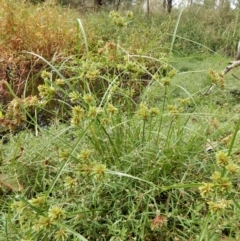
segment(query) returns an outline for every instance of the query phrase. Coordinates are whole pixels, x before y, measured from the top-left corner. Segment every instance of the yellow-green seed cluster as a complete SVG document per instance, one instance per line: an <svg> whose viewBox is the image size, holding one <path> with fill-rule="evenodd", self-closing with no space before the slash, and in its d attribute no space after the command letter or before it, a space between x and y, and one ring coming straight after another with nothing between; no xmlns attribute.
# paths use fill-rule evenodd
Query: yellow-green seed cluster
<svg viewBox="0 0 240 241"><path fill-rule="evenodd" d="M231 208L232 201L228 200L228 199L233 190L232 178L238 173L239 173L239 166L233 162L226 152L220 151L216 153L216 158L215 158L217 166L218 166L219 170L213 172L212 176L210 177L211 181L211 182L207 183L203 183L203 184L199 189L201 196L207 201L208 207L211 213L216 213L224 211L227 208Z"/></svg>

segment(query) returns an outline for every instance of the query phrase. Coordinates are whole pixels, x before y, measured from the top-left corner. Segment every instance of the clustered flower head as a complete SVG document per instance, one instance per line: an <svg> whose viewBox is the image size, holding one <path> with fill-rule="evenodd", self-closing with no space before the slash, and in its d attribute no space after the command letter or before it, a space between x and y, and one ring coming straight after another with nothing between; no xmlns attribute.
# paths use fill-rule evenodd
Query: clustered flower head
<svg viewBox="0 0 240 241"><path fill-rule="evenodd" d="M133 17L133 12L131 11L126 11L126 17L131 18Z"/></svg>
<svg viewBox="0 0 240 241"><path fill-rule="evenodd" d="M39 231L43 230L47 231L50 230L50 229L53 224L53 219L52 221L50 217L42 216L40 216L39 219L36 220L34 225L32 226L34 227L32 227L35 232L39 232Z"/></svg>
<svg viewBox="0 0 240 241"><path fill-rule="evenodd" d="M59 150L59 153L58 154L61 161L65 161L70 157L70 153L69 150Z"/></svg>
<svg viewBox="0 0 240 241"><path fill-rule="evenodd" d="M200 194L203 198L207 200L207 202L209 209L211 213L216 213L221 212L225 209L230 207L232 202L227 200L229 196L232 192L233 186L231 179L231 175L235 175L239 170L239 166L236 164L234 164L228 154L222 151L220 151L216 153L216 155L215 160L218 167L219 171L214 171L210 178L213 181L209 183L203 183L199 188Z"/></svg>
<svg viewBox="0 0 240 241"><path fill-rule="evenodd" d="M166 87L170 86L171 82L171 78L169 77L165 77L161 79L162 82L164 87Z"/></svg>
<svg viewBox="0 0 240 241"><path fill-rule="evenodd" d="M37 198L33 198L29 200L29 203L34 206L38 206L39 207L45 204L46 202L46 198L43 194L42 196L38 196Z"/></svg>
<svg viewBox="0 0 240 241"><path fill-rule="evenodd" d="M208 75L210 78L213 84L217 85L218 87L223 88L225 87L225 81L222 73L218 73L211 69L210 69L208 73Z"/></svg>
<svg viewBox="0 0 240 241"><path fill-rule="evenodd" d="M167 72L167 76L171 78L173 78L177 73L176 69L171 69L171 70Z"/></svg>
<svg viewBox="0 0 240 241"><path fill-rule="evenodd" d="M43 99L51 100L56 94L57 92L56 88L52 85L52 73L45 70L44 69L41 73L41 77L43 78L44 82L44 84L43 85L39 85L38 88L40 97ZM61 79L57 79L53 82L58 86L65 84L64 80Z"/></svg>
<svg viewBox="0 0 240 241"><path fill-rule="evenodd" d="M109 103L108 102L107 111L110 115L114 115L114 114L118 113L118 108L116 108L113 104Z"/></svg>
<svg viewBox="0 0 240 241"><path fill-rule="evenodd" d="M226 166L225 167L226 169L230 174L235 175L239 173L239 166L233 163L230 163Z"/></svg>
<svg viewBox="0 0 240 241"><path fill-rule="evenodd" d="M90 105L88 112L88 117L92 119L95 119L96 118L103 113L103 109L101 107L91 106Z"/></svg>
<svg viewBox="0 0 240 241"><path fill-rule="evenodd" d="M16 201L12 203L11 208L11 209L15 211L19 214L21 214L26 210L28 206L25 202L21 201Z"/></svg>
<svg viewBox="0 0 240 241"><path fill-rule="evenodd" d="M89 105L91 105L95 103L95 100L93 95L89 93L83 95L83 99L85 102L86 103Z"/></svg>
<svg viewBox="0 0 240 241"><path fill-rule="evenodd" d="M62 79L59 78L55 80L55 84L58 86L62 86L65 85L65 81Z"/></svg>
<svg viewBox="0 0 240 241"><path fill-rule="evenodd" d="M186 106L190 104L191 102L190 98L178 98L177 101L184 106Z"/></svg>
<svg viewBox="0 0 240 241"><path fill-rule="evenodd" d="M214 184L212 183L204 183L200 188L199 186L200 193L203 198L205 198L213 194L214 190Z"/></svg>
<svg viewBox="0 0 240 241"><path fill-rule="evenodd" d="M89 70L88 70L86 74L85 73L85 77L91 81L95 80L99 77L100 73L100 72L97 68L93 68Z"/></svg>
<svg viewBox="0 0 240 241"><path fill-rule="evenodd" d="M115 11L110 11L109 16L111 18L119 18L120 16L119 12Z"/></svg>
<svg viewBox="0 0 240 241"><path fill-rule="evenodd" d="M149 119L151 117L153 117L159 114L159 109L155 107L150 108L148 107L146 102L142 102L141 104L140 102L140 106L137 112L137 114L141 119L145 121Z"/></svg>
<svg viewBox="0 0 240 241"><path fill-rule="evenodd" d="M81 176L83 174L85 176L87 176L91 174L93 170L94 164L92 163L85 163L77 165L77 170Z"/></svg>
<svg viewBox="0 0 240 241"><path fill-rule="evenodd" d="M101 106L97 106L97 101L91 93L85 93L82 95L75 91L74 91L69 94L70 101L75 104L72 108L71 122L72 126L80 126L80 124L83 124L89 121L89 120L93 121L95 120L100 121L103 125L107 125L111 123L113 117L118 113L118 109L115 105L110 102L107 102L103 107ZM157 113L157 110L153 109L152 108L151 113L152 116Z"/></svg>
<svg viewBox="0 0 240 241"><path fill-rule="evenodd" d="M29 96L25 98L24 99L16 97L8 104L7 110L5 116L0 118L1 122L1 125L8 128L9 129L13 129L17 127L19 127L25 123L27 119L27 113L32 113L32 112L40 107L44 106L44 103L40 101L39 100L37 96Z"/></svg>
<svg viewBox="0 0 240 241"><path fill-rule="evenodd" d="M119 12L115 11L111 11L109 14L109 16L112 20L115 25L119 27L125 27L123 26L127 25L128 18L129 18L133 16L132 12L129 12L129 10L126 14L126 18L120 15Z"/></svg>
<svg viewBox="0 0 240 241"><path fill-rule="evenodd" d="M89 160L91 156L92 152L92 150L88 149L83 149L83 151L82 149L80 153L77 157L82 161L85 162Z"/></svg>
<svg viewBox="0 0 240 241"><path fill-rule="evenodd" d="M157 116L160 112L158 108L157 107L153 107L149 109L150 116Z"/></svg>
<svg viewBox="0 0 240 241"><path fill-rule="evenodd" d="M46 99L50 99L54 97L56 93L56 91L55 87L45 84L43 85L39 85L38 88L40 97L44 99L44 98Z"/></svg>
<svg viewBox="0 0 240 241"><path fill-rule="evenodd" d="M182 113L183 112L183 108L181 107L176 106L178 105L168 105L168 112L171 114L175 114Z"/></svg>
<svg viewBox="0 0 240 241"><path fill-rule="evenodd" d="M63 241L68 239L69 235L69 233L64 229L62 228L57 231L55 233L54 237L56 241Z"/></svg>
<svg viewBox="0 0 240 241"><path fill-rule="evenodd" d="M105 176L107 170L106 165L105 165L101 163L96 163L98 164L95 164L92 170L92 174L96 179L101 178Z"/></svg>
<svg viewBox="0 0 240 241"><path fill-rule="evenodd" d="M80 76L80 79L86 79L90 81L94 81L97 80L100 75L99 65L95 62L94 61L90 62L91 61L87 61L83 63Z"/></svg>
<svg viewBox="0 0 240 241"><path fill-rule="evenodd" d="M33 239L35 240L37 236L43 232L49 233L49 238L56 238L53 240L65 241L69 237L69 233L63 228L57 229L55 224L58 223L63 222L66 217L66 213L64 209L57 205L50 205L48 204L46 196L42 195L38 196L29 200L14 201L11 206L12 210L18 214L18 221L20 224L24 234L27 236L22 237L21 241L30 241L32 237L36 237ZM35 208L39 209L39 213L36 213ZM31 234L29 231L29 227L31 227Z"/></svg>
<svg viewBox="0 0 240 241"><path fill-rule="evenodd" d="M48 216L50 219L55 221L64 219L66 217L65 212L61 207L57 206L51 206L53 207L49 208L48 212Z"/></svg>
<svg viewBox="0 0 240 241"><path fill-rule="evenodd" d="M106 117L105 117L101 119L101 124L103 125L107 125L111 123L111 119Z"/></svg>
<svg viewBox="0 0 240 241"><path fill-rule="evenodd" d="M230 163L230 159L227 154L221 151L217 153L216 156L216 161L219 166L226 166Z"/></svg>
<svg viewBox="0 0 240 241"><path fill-rule="evenodd" d="M78 182L76 178L72 178L71 176L66 176L64 180L64 187L68 189L73 189L71 188L77 187L78 183Z"/></svg>
<svg viewBox="0 0 240 241"><path fill-rule="evenodd" d="M92 163L87 163L79 164L77 167L77 169L80 175L88 176L90 175L94 176L92 177L98 179L104 178L106 173L107 173L107 168L105 164L94 162L90 162Z"/></svg>
<svg viewBox="0 0 240 241"><path fill-rule="evenodd" d="M221 177L221 173L217 171L216 171L212 174L211 179L214 183L218 183L220 181Z"/></svg>
<svg viewBox="0 0 240 241"><path fill-rule="evenodd" d="M72 117L71 121L72 125L77 125L84 119L85 115L85 111L81 106L77 105L76 107L75 105L72 109Z"/></svg>
<svg viewBox="0 0 240 241"><path fill-rule="evenodd" d="M216 186L221 192L230 192L232 188L232 183L228 177L222 177L218 182Z"/></svg>
<svg viewBox="0 0 240 241"><path fill-rule="evenodd" d="M136 75L140 75L144 73L144 69L145 69L143 65L141 66L140 66L135 62L131 60L127 59L125 63L125 66L123 67L125 72L129 73L127 74L134 73Z"/></svg>
<svg viewBox="0 0 240 241"><path fill-rule="evenodd" d="M227 208L229 208L231 204L231 201L230 200L226 200L222 199L224 200L220 200L216 202L209 201L207 204L208 204L210 212L213 214L219 213L220 212Z"/></svg>
<svg viewBox="0 0 240 241"><path fill-rule="evenodd" d="M48 70L44 70L41 72L41 76L44 80L47 79L51 79L52 76L51 72L47 71Z"/></svg>
<svg viewBox="0 0 240 241"><path fill-rule="evenodd" d="M79 93L78 93L75 91L71 92L70 92L68 96L69 96L70 100L72 103L76 103L79 99Z"/></svg>

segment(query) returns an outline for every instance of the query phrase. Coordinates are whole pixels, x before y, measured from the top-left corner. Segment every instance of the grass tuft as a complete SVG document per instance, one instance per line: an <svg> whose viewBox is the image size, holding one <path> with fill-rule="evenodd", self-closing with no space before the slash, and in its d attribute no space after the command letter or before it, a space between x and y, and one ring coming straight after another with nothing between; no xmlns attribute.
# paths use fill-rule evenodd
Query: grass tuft
<svg viewBox="0 0 240 241"><path fill-rule="evenodd" d="M0 181L1 187L0 208L0 240L54 240L59 241L82 240L220 240L224 237L239 240L239 187L238 183L239 167L239 108L237 87L239 83L229 75L223 77L221 73L228 61L210 45L217 39L217 35L205 38L203 32L221 22L225 28L228 23L216 14L209 16L210 9L205 12L186 9L179 13L175 12L170 16L143 16L128 12L104 11L76 17L68 16L76 11L46 4L30 5L23 1L16 2L7 0L0 3L2 13L5 17L0 28L7 31L1 38L0 46L4 51L1 75L3 79L1 91L7 91L0 112L0 131L2 138L0 145ZM3 75L9 61L17 66L23 66L21 61L29 61L25 72L7 79L13 72ZM199 23L198 33L193 26L192 13L207 17L204 24ZM16 54L21 52L19 62L15 61ZM225 33L230 37L232 32L227 27ZM227 40L223 37L218 44ZM7 59L11 53L14 58ZM25 31L25 38L20 30ZM213 92L208 91L214 86Z"/></svg>

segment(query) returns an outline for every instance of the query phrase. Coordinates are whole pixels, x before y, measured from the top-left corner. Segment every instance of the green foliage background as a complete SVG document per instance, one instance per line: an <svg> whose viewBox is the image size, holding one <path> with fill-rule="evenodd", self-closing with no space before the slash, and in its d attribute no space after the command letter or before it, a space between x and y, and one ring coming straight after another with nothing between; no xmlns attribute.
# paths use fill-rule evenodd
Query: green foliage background
<svg viewBox="0 0 240 241"><path fill-rule="evenodd" d="M63 241L78 240L164 240L240 240L239 215L239 142L239 80L230 75L223 76L222 71L230 58L234 58L240 27L238 22L239 10L221 11L200 6L187 8L182 11L175 9L170 16L164 12L147 16L138 12L101 10L84 13L65 7L48 4L30 5L24 1L0 1L2 18L0 24L2 34L0 44L1 56L1 94L8 94L9 100L1 105L0 181L1 185L0 208L0 240L42 241L49 240ZM235 77L239 75L238 70L234 70ZM10 74L6 75L6 67Z"/></svg>

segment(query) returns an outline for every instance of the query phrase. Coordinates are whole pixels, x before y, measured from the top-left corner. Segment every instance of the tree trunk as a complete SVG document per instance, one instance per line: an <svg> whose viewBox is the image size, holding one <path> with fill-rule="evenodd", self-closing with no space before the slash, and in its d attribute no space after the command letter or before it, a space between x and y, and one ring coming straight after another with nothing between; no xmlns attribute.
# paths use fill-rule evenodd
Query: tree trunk
<svg viewBox="0 0 240 241"><path fill-rule="evenodd" d="M172 0L167 0L167 12L170 13L171 13L172 7Z"/></svg>
<svg viewBox="0 0 240 241"><path fill-rule="evenodd" d="M147 0L147 12L149 15L150 11L150 0Z"/></svg>

